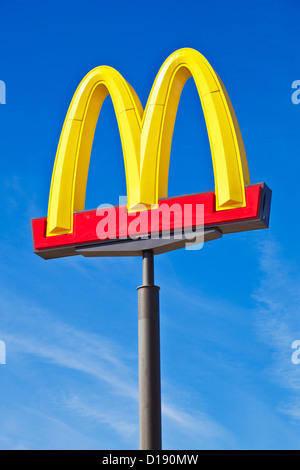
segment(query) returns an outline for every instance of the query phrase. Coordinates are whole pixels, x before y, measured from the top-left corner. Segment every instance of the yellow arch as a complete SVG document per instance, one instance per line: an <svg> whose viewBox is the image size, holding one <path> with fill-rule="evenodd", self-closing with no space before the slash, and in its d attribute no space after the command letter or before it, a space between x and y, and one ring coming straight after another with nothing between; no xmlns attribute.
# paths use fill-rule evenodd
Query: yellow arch
<svg viewBox="0 0 300 470"><path fill-rule="evenodd" d="M109 93L112 99L118 122L122 143L127 184L128 210L133 211L138 209L140 204L151 206L158 204L158 199L167 196L169 162L173 130L180 98L182 90L188 78L193 77L197 87L203 108L210 141L215 178L216 200L216 210L245 206L245 185L250 183L247 160L241 135L235 114L225 89L219 78L205 58L198 52L192 49L182 49L172 54L165 62L156 77L144 114L140 101L133 89L115 69L103 66L93 70L83 79L73 98L65 121L57 151L50 192L48 211L47 236L73 232L73 212L84 210L87 177L91 150L97 121L104 100Z"/></svg>
<svg viewBox="0 0 300 470"><path fill-rule="evenodd" d="M244 184L250 184L250 180L247 159L239 126L232 105L222 82L204 56L195 50L186 48L173 53L165 62L158 73L149 97L144 116L141 151L141 200L144 204L157 203L158 199L167 197L168 189L168 183L169 163L173 131L179 102L184 85L190 77L194 78L201 101L207 126L211 149L215 180L216 204L218 210L240 207L246 205Z"/></svg>
<svg viewBox="0 0 300 470"><path fill-rule="evenodd" d="M141 122L143 113L143 108L134 90L114 68L102 66L92 70L82 81L76 91L68 111L64 124L57 151L52 178L49 200L47 226L47 236L73 232L73 211L84 211L87 179L90 157L97 121L104 99L110 93L117 118L121 137L123 151L128 193L132 195L129 199L129 203L133 204L131 199L139 198L139 175Z"/></svg>

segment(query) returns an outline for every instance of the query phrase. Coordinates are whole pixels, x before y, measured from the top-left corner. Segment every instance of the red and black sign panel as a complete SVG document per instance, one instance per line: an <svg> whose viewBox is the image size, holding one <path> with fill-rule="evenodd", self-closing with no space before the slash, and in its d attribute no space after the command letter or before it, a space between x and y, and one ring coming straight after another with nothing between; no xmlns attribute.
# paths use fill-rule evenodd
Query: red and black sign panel
<svg viewBox="0 0 300 470"><path fill-rule="evenodd" d="M183 232L198 230L197 208L202 205L204 210L203 228L204 232L204 241L220 238L223 234L268 228L269 224L271 197L271 191L265 183L245 186L246 200L246 206L242 208L216 211L215 204L215 192L208 192L160 200L158 208L146 211L142 215L145 224L134 223L141 219L141 212L133 213L127 213L126 206L109 207L104 210L90 210L73 214L73 233L46 237L47 218L32 219L32 226L34 249L35 253L45 259L50 259L75 255L94 256L138 256L146 249L151 249L157 254L184 247L186 240ZM162 208L166 210L171 209L172 217L159 217L157 213L162 213ZM107 224L102 223L104 218L113 223ZM189 211L184 211L185 207L189 207ZM183 233L182 237L177 235Z"/></svg>

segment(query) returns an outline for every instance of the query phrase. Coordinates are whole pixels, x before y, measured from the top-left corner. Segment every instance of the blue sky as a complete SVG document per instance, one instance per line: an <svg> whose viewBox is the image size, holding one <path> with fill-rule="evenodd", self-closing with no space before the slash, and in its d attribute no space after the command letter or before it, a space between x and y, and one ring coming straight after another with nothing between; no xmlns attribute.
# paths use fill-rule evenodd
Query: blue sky
<svg viewBox="0 0 300 470"><path fill-rule="evenodd" d="M153 81L162 63L169 54L182 47L193 47L205 55L222 79L229 93L239 121L247 152L252 183L264 181L274 190L270 230L229 235L208 244L199 252L182 250L156 257L156 282L161 288L161 341L163 420L163 448L168 449L300 449L300 366L292 365L292 342L300 339L298 216L300 107L292 103L292 82L300 79L299 52L299 3L295 0L205 2L187 1L140 2L62 1L43 2L19 0L1 3L0 56L0 79L6 83L7 105L0 105L1 204L0 283L0 340L5 341L7 349L6 365L0 365L0 449L138 449L137 299L136 287L141 284L141 259L85 259L79 257L45 262L32 253L30 218L46 215L52 170L59 136L71 98L80 80L96 65L110 65L118 69L136 90L144 106ZM172 145L169 196L212 190L214 185L209 145L203 115L194 83L189 80L182 94ZM101 112L94 141L87 192L86 208L95 208L103 202L117 204L119 196L126 194L121 144L111 101L107 99Z"/></svg>

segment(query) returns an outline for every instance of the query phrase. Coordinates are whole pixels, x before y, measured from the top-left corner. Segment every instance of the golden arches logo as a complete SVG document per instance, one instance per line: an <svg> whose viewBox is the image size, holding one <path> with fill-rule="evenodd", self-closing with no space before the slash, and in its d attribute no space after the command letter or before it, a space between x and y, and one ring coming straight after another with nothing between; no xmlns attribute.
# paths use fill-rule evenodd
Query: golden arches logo
<svg viewBox="0 0 300 470"><path fill-rule="evenodd" d="M119 127L123 151L126 177L128 202L128 211L137 211L141 205L149 207L157 206L159 199L167 197L170 153L174 126L179 102L182 90L187 80L193 76L200 97L208 132L211 149L215 181L216 211L242 207L246 206L245 193L245 185L250 184L250 180L246 155L238 123L228 95L220 79L207 60L197 51L187 48L176 51L163 64L155 80L144 112L137 94L124 78L113 68L106 66L97 67L84 78L76 91L68 111L60 138L54 167L50 192L47 223L47 236L71 233L73 229L73 212L84 210L87 179L90 157L96 125L104 99L109 95L111 96Z"/></svg>

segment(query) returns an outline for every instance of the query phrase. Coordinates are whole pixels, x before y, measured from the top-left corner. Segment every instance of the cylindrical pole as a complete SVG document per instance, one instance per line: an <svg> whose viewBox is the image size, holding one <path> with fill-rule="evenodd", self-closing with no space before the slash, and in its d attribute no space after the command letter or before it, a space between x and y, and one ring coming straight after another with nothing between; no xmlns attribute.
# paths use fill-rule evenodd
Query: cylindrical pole
<svg viewBox="0 0 300 470"><path fill-rule="evenodd" d="M154 285L154 256L152 251L145 251L143 254L143 285L138 288L138 303L139 325L138 331L139 337L139 402L140 424L140 450L161 450L162 446L161 437L161 385L160 362L160 336L159 313L159 287Z"/></svg>

